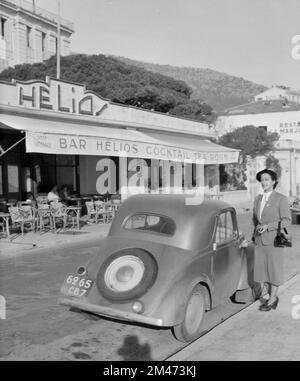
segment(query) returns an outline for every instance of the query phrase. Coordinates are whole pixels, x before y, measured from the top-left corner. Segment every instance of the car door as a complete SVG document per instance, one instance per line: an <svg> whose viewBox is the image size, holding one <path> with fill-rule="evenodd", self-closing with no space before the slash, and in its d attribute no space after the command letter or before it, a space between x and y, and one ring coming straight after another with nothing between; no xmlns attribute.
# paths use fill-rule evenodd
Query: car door
<svg viewBox="0 0 300 381"><path fill-rule="evenodd" d="M221 212L216 220L213 256L213 276L214 298L216 302L217 302L232 295L235 291L239 281L241 272L242 262L241 250L239 248L239 237L237 225L236 215L234 210L230 209Z"/></svg>

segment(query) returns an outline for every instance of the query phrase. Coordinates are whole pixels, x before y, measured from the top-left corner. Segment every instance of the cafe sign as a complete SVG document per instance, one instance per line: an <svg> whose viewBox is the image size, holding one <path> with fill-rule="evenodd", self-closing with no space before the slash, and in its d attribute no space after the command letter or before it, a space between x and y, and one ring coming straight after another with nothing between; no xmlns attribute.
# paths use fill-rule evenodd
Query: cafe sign
<svg viewBox="0 0 300 381"><path fill-rule="evenodd" d="M231 163L238 161L238 151L197 151L190 149L185 149L174 146L162 144L156 144L144 142L138 142L127 140L86 136L80 136L61 134L52 134L30 132L26 131L26 151L54 154L112 156L165 160L196 163L200 161L209 164Z"/></svg>
<svg viewBox="0 0 300 381"><path fill-rule="evenodd" d="M108 105L109 101L101 97L92 91L87 91L84 85L77 84L46 77L46 81L35 80L23 82L19 81L15 81L15 85L17 90L17 104L16 102L16 98L13 92L7 92L6 96L11 97L11 99L7 99L9 105L15 105L29 108L47 111L52 111L93 116L99 116Z"/></svg>

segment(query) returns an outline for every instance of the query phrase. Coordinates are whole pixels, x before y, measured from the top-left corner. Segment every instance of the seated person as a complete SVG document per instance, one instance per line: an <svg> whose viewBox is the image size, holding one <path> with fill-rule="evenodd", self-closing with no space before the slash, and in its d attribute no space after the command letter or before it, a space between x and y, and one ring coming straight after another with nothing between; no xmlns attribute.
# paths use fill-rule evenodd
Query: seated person
<svg viewBox="0 0 300 381"><path fill-rule="evenodd" d="M53 186L51 190L48 194L48 197L47 195L48 202L56 202L60 201L60 198L58 192L58 188L56 184L55 186Z"/></svg>
<svg viewBox="0 0 300 381"><path fill-rule="evenodd" d="M25 202L29 204L33 204L31 205L35 206L37 202L32 192L27 192L27 197Z"/></svg>
<svg viewBox="0 0 300 381"><path fill-rule="evenodd" d="M61 201L67 205L71 204L70 203L70 193L67 185L63 185L61 188L60 195Z"/></svg>

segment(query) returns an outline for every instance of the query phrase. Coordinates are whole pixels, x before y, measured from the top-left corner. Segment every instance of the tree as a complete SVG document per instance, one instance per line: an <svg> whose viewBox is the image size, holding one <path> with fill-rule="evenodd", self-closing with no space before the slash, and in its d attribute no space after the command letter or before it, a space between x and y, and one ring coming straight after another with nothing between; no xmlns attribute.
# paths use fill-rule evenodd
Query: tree
<svg viewBox="0 0 300 381"><path fill-rule="evenodd" d="M271 154L269 154L266 158L266 163L265 161L266 168L268 168L272 170L276 173L278 178L280 178L282 173L282 169L279 163L279 160Z"/></svg>
<svg viewBox="0 0 300 381"><path fill-rule="evenodd" d="M101 55L89 55L79 54L67 56L61 58L61 78L68 81L85 84L88 90L92 90L101 96L109 99L114 102L146 109L201 121L211 122L214 117L211 107L202 101L192 100L191 97L193 91L185 82L135 66L124 63L114 58ZM22 80L24 81L34 79L45 80L45 76L55 77L56 73L56 57L54 56L48 60L41 63L17 65L13 68L9 68L0 73L0 80L11 81L11 79Z"/></svg>
<svg viewBox="0 0 300 381"><path fill-rule="evenodd" d="M221 189L227 189L231 187L231 189L245 189L244 183L246 180L247 157L254 158L258 156L265 156L269 154L265 163L273 167L275 166L279 166L279 163L275 157L270 154L275 148L274 144L279 138L279 134L275 133L268 133L266 129L257 127L248 124L247 126L241 127L220 137L218 143L227 147L241 150L240 153L240 163L238 164L221 166L220 169L221 174L220 175ZM224 183L224 180L229 183Z"/></svg>
<svg viewBox="0 0 300 381"><path fill-rule="evenodd" d="M266 129L253 126L254 125L246 125L248 126L241 127L220 137L218 143L231 148L239 149L241 150L242 160L244 162L246 161L246 157L249 156L253 158L260 155L264 156L273 151L275 142L279 140L279 134L275 132L273 133L268 133Z"/></svg>

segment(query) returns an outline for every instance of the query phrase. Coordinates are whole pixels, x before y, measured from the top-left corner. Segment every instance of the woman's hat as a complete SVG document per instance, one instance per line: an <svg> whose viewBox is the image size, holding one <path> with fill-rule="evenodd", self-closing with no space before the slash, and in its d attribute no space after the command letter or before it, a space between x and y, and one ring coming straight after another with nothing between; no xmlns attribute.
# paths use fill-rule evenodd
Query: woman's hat
<svg viewBox="0 0 300 381"><path fill-rule="evenodd" d="M277 181L277 174L273 171L269 169L265 169L261 171L256 174L256 180L260 182L261 180L261 175L265 173L269 174L271 177L273 181Z"/></svg>

